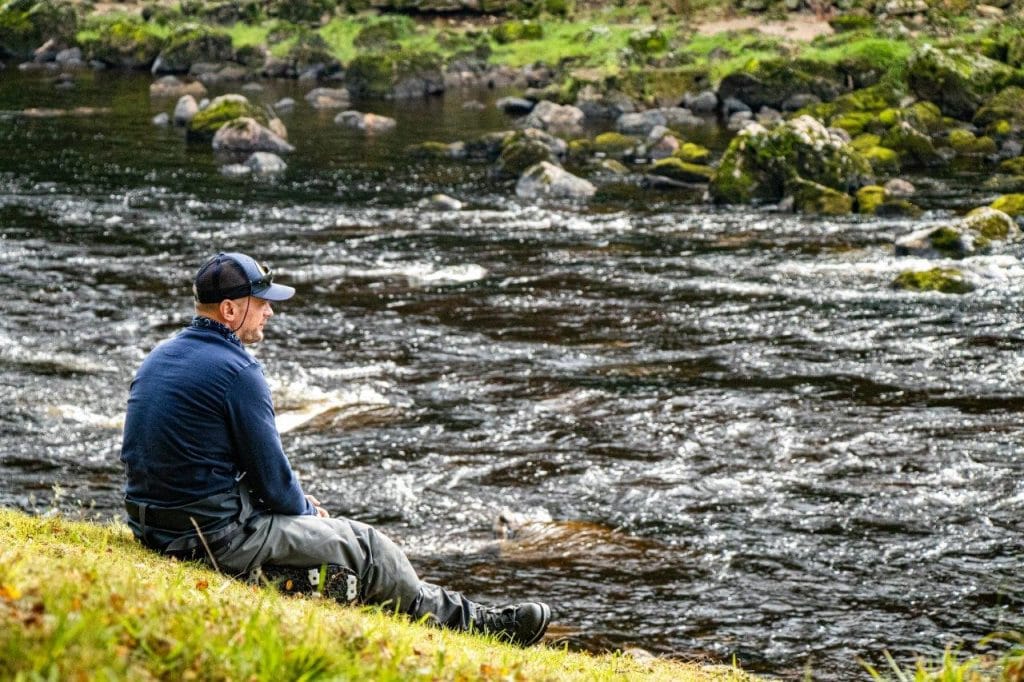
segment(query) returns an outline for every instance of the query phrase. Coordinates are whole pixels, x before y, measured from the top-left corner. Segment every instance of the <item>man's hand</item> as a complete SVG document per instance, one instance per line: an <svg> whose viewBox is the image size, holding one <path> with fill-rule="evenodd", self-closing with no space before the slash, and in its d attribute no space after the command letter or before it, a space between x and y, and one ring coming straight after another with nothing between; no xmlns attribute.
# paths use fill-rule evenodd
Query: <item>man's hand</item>
<svg viewBox="0 0 1024 682"><path fill-rule="evenodd" d="M305 495L305 497L313 506L316 512L317 517L326 518L330 516L328 512L321 505L320 501L312 495Z"/></svg>

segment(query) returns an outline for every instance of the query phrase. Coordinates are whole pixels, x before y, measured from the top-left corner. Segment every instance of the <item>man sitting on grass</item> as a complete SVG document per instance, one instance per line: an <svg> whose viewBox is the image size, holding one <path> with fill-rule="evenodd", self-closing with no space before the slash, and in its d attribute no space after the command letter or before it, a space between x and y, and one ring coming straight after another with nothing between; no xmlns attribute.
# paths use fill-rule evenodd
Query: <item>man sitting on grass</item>
<svg viewBox="0 0 1024 682"><path fill-rule="evenodd" d="M132 533L146 546L180 559L205 560L220 570L241 577L288 577L288 584L318 589L340 600L379 605L456 630L490 633L525 647L540 641L550 621L550 607L537 601L498 608L483 607L460 594L420 580L404 553L388 538L366 524L345 518L332 518L317 499L304 494L284 452L276 425L271 395L260 365L243 346L263 341L264 326L273 314L271 303L291 298L295 289L273 282L272 274L243 253L221 253L209 259L197 272L193 287L196 315L187 327L152 350L139 369L130 387L121 458L126 472L125 505Z"/></svg>

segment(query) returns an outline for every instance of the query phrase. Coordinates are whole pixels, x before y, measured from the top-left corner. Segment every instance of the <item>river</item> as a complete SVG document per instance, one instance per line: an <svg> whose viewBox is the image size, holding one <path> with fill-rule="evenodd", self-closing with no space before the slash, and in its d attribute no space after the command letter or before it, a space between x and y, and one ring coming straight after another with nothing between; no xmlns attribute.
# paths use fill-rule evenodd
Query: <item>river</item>
<svg viewBox="0 0 1024 682"><path fill-rule="evenodd" d="M491 603L541 597L554 606L556 640L592 652L638 645L657 655L727 662L783 679L865 678L860 659L882 666L886 649L905 662L1021 623L1024 490L1019 444L1024 438L1020 304L1024 290L1018 247L964 264L980 286L968 296L907 293L890 287L898 271L924 262L893 256L893 237L993 199L969 170L947 177L915 177L922 219L808 217L749 208L706 206L694 192L619 192L585 206L524 203L482 163L410 160L404 147L429 139L452 141L515 125L492 106L496 93L472 93L489 105L484 111L464 109L460 95L414 102L355 102L356 107L396 117L396 132L367 139L306 106L299 83L274 83L254 100L297 99L295 111L281 115L297 148L278 182L223 178L209 146L186 143L180 130L152 126L151 117L174 102L150 102L147 75L78 71L73 89L57 89L52 73L21 73L12 65L0 73L0 382L0 504L41 513L53 509L105 520L120 514L120 425L131 375L147 352L191 318L190 278L204 257L219 250L241 250L267 262L299 294L280 305L255 353L264 364L282 411L320 402L335 409L282 437L301 480L333 511L378 525L400 542L424 577ZM503 509L530 520L519 539L496 541L493 522ZM439 191L466 202L458 213L422 207L421 200ZM24 116L29 107L100 107L92 115Z"/></svg>

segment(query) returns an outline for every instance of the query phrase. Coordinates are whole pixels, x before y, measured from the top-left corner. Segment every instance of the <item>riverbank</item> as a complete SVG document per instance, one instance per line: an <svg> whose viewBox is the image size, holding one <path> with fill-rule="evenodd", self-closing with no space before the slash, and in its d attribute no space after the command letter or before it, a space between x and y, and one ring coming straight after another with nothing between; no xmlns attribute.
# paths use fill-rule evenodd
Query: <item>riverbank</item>
<svg viewBox="0 0 1024 682"><path fill-rule="evenodd" d="M367 609L348 608L315 599L283 597L270 588L255 588L192 564L183 564L159 557L137 546L125 526L77 522L58 517L35 517L0 508L0 657L0 677L9 678L25 675L68 680L84 673L114 679L181 679L538 680L754 680L731 666L702 666L619 653L597 656L565 652L556 641L526 651L484 638L441 631Z"/></svg>

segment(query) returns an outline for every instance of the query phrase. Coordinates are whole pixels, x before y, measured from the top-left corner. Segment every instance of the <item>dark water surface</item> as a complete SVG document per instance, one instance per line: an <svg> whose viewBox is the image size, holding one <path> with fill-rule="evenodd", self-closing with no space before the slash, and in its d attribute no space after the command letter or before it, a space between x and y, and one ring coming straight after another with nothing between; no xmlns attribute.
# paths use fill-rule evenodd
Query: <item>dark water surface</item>
<svg viewBox="0 0 1024 682"><path fill-rule="evenodd" d="M398 104L356 102L358 108L396 116L398 131L372 140L347 131L307 107L297 84L277 84L261 100L293 95L299 105L284 117L297 150L278 183L223 178L208 146L186 144L178 130L152 127L150 117L174 102L150 103L146 76L80 73L72 92L54 90L51 75L26 75L9 66L0 76L0 389L0 504L38 511L53 507L108 518L120 508L120 422L131 374L147 351L190 319L190 276L206 254L241 249L269 262L300 294L278 308L258 353L283 410L325 400L338 409L283 438L307 489L339 512L379 525L401 542L426 577L492 603L535 596L554 604L560 638L588 651L639 645L657 654L727 660L783 678L863 679L858 657L878 664L886 647L903 660L1021 623L1024 488L1018 444L1024 439L1019 316L1023 272L1017 250L964 263L980 289L963 297L895 292L888 284L911 260L892 257L892 236L950 216L936 206L975 206L991 201L974 179L918 180L928 212L920 221L816 218L699 205L689 193L630 195L584 207L529 205L477 164L412 161L401 153L407 144L428 139L451 141L514 125L499 112L465 112L458 97ZM505 507L542 523L520 541L495 543L491 522ZM27 107L109 107L97 115L33 118L14 113ZM441 190L468 203L458 214L419 208L419 200Z"/></svg>

